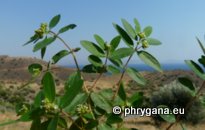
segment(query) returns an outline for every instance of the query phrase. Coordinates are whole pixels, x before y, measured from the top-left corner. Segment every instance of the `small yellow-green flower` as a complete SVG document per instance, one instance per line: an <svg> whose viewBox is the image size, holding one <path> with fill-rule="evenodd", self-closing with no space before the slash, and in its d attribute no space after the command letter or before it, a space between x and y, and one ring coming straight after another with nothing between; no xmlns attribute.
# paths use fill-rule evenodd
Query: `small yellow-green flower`
<svg viewBox="0 0 205 130"><path fill-rule="evenodd" d="M87 105L79 104L78 106L77 104L76 112L80 115L82 115L90 112L89 107Z"/></svg>
<svg viewBox="0 0 205 130"><path fill-rule="evenodd" d="M39 29L35 30L35 36L36 34L39 38L43 38L44 34L46 34L48 30L47 27L47 23L43 23L41 24Z"/></svg>
<svg viewBox="0 0 205 130"><path fill-rule="evenodd" d="M146 38L146 36L144 32L140 32L139 34L138 32L138 36L141 38L139 39L142 39Z"/></svg>
<svg viewBox="0 0 205 130"><path fill-rule="evenodd" d="M24 103L21 108L21 109L18 110L18 115L22 115L28 112L29 109L28 108Z"/></svg>
<svg viewBox="0 0 205 130"><path fill-rule="evenodd" d="M142 43L142 48L144 48L144 49L149 47L149 44L147 40L143 40Z"/></svg>
<svg viewBox="0 0 205 130"><path fill-rule="evenodd" d="M54 103L51 103L47 98L42 101L42 105L41 106L40 105L41 109L45 109L45 112L48 113L57 113L59 111L59 107Z"/></svg>

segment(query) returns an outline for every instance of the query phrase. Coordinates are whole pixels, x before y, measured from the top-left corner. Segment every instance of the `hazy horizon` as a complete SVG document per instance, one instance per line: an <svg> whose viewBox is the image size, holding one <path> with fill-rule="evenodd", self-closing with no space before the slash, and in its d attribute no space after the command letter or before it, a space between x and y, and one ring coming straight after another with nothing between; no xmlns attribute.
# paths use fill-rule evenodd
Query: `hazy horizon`
<svg viewBox="0 0 205 130"><path fill-rule="evenodd" d="M74 48L77 47L81 47L80 40L87 40L94 41L93 35L98 34L104 38L108 42L117 34L116 30L113 28L112 23L116 23L121 25L121 17L133 24L133 19L137 18L143 27L150 25L153 27L152 37L159 39L162 43L162 46L148 48L148 51L152 54L163 64L175 64L184 63L184 60L189 59L196 60L202 53L198 45L195 36L199 37L200 40L204 41L205 27L205 19L204 15L205 9L202 5L205 5L205 1L201 0L197 1L187 1L183 0L179 1L175 0L171 1L165 1L161 0L151 1L146 0L142 1L135 0L125 1L121 0L105 1L98 1L90 0L89 2L80 0L72 1L68 1L64 0L53 3L47 0L42 1L38 0L34 1L28 1L24 0L20 1L2 1L0 5L0 14L1 22L0 26L1 30L0 33L1 37L0 38L1 42L0 55L19 56L27 56L40 58L40 52L34 53L32 51L32 45L24 47L22 46L30 37L39 26L40 22L49 22L50 19L57 14L61 14L61 20L59 25L53 30L57 30L62 26L73 23L75 23L78 27L61 36ZM64 48L58 41L56 43L48 47L47 54L45 58L48 61L55 53ZM85 49L81 49L81 51L77 53L77 57L80 64L88 64L87 57L89 54ZM58 64L63 65L68 64L73 65L73 61L71 57L66 57ZM139 59L133 58L129 64L143 63ZM120 44L124 47L123 43Z"/></svg>

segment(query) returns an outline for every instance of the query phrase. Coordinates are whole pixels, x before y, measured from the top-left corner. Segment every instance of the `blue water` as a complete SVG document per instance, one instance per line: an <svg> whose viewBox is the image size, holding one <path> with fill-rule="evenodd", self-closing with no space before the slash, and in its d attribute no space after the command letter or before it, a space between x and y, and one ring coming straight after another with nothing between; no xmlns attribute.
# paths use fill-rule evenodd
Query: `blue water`
<svg viewBox="0 0 205 130"><path fill-rule="evenodd" d="M161 64L162 70L190 70L188 66L186 64L180 63L182 64ZM129 67L132 67L138 70L139 71L153 71L155 70L147 65L143 64L130 64ZM71 68L75 68L75 66L73 65L66 65L68 66L63 66L66 67ZM80 68L84 67L82 66L84 65L80 65Z"/></svg>

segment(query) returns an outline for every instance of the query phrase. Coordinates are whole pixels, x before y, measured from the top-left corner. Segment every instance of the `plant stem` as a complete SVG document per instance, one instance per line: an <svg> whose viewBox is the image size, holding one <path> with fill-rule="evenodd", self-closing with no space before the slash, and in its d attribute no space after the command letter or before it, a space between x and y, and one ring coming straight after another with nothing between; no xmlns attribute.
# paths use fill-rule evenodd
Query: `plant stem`
<svg viewBox="0 0 205 130"><path fill-rule="evenodd" d="M134 53L134 51L129 57L126 63L123 68L123 71L119 80L116 85L117 85L117 89L115 93L112 98L112 100L113 102L116 97L118 93L120 86L120 84L123 78L127 68L128 64L132 57Z"/></svg>
<svg viewBox="0 0 205 130"><path fill-rule="evenodd" d="M55 36L63 43L66 48L70 51L73 58L76 66L79 73L81 73L77 60L75 55L71 47L59 36L54 32L53 31L49 31L49 33L53 34ZM85 90L87 92L85 93L89 93L87 88L84 84L83 86Z"/></svg>
<svg viewBox="0 0 205 130"><path fill-rule="evenodd" d="M62 110L61 109L61 113L66 116L69 120L81 130L82 128L80 126L79 127L77 123L75 123L75 122L72 118L72 117Z"/></svg>
<svg viewBox="0 0 205 130"><path fill-rule="evenodd" d="M66 48L70 51L73 58L78 71L80 72L80 69L75 55L73 51L69 46L62 38L52 31L48 31L55 36L63 43Z"/></svg>
<svg viewBox="0 0 205 130"><path fill-rule="evenodd" d="M194 97L188 102L185 108L185 111L189 109L193 104L196 99L199 98L200 95L202 91L205 87L205 81L204 81L201 86L198 90ZM166 130L170 130L170 129L172 126L180 121L181 115L178 115L176 121L176 122L170 124L166 129Z"/></svg>
<svg viewBox="0 0 205 130"><path fill-rule="evenodd" d="M95 87L97 83L102 76L104 71L107 64L108 59L109 51L107 51L106 56L105 62L102 67L102 71L94 82L90 89L91 90L93 90Z"/></svg>

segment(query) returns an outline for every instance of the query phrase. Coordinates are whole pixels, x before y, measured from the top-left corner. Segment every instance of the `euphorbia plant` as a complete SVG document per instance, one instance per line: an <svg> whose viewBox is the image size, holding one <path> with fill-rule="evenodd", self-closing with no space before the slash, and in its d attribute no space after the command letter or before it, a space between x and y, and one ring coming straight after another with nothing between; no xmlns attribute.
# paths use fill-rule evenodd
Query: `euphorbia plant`
<svg viewBox="0 0 205 130"><path fill-rule="evenodd" d="M31 130L54 130L58 129L81 130L86 130L95 129L99 130L126 129L123 124L123 118L124 120L123 112L116 115L111 111L114 106L119 106L122 108L128 106L140 106L143 98L141 93L137 92L130 96L129 97L125 90L125 84L123 81L124 74L126 73L135 81L142 86L146 84L146 81L136 69L128 66L129 62L133 56L139 57L144 63L149 65L159 72L162 72L159 62L151 54L146 51L146 48L153 46L162 44L156 39L150 37L152 31L152 27L148 26L143 29L142 30L137 19L134 19L135 28L124 19L122 19L123 28L117 24L112 24L118 33L110 42L106 42L102 37L96 34L94 36L97 43L82 39L81 44L85 49L91 53L88 57L89 64L80 69L75 54L81 48L71 48L68 43L63 40L59 35L76 27L76 24L70 24L62 28L57 32L51 30L60 22L60 15L55 15L48 24L46 23L41 24L40 28L35 31L35 33L25 45L32 43L34 43L33 52L41 51L42 60L48 47L57 40L60 40L65 46L67 50L61 50L52 57L48 64L46 69L43 69L42 65L34 63L27 68L32 75L32 80L28 82L34 81L42 75L42 89L37 94L32 104L19 104L16 111L20 118L16 122L22 121L23 122L32 121ZM71 74L65 83L63 95L57 96L55 80L54 80L51 66L56 63L64 57L72 54L77 70ZM102 89L98 92L94 91L96 85L103 74L108 72L114 74L119 73L120 77L118 81L114 86L116 86L116 90L111 89L112 85L109 89ZM87 87L84 83L84 79L81 72L94 73L99 73L99 74L91 87ZM126 46L119 48L118 46L121 42L121 38ZM126 59L123 64L122 59Z"/></svg>

